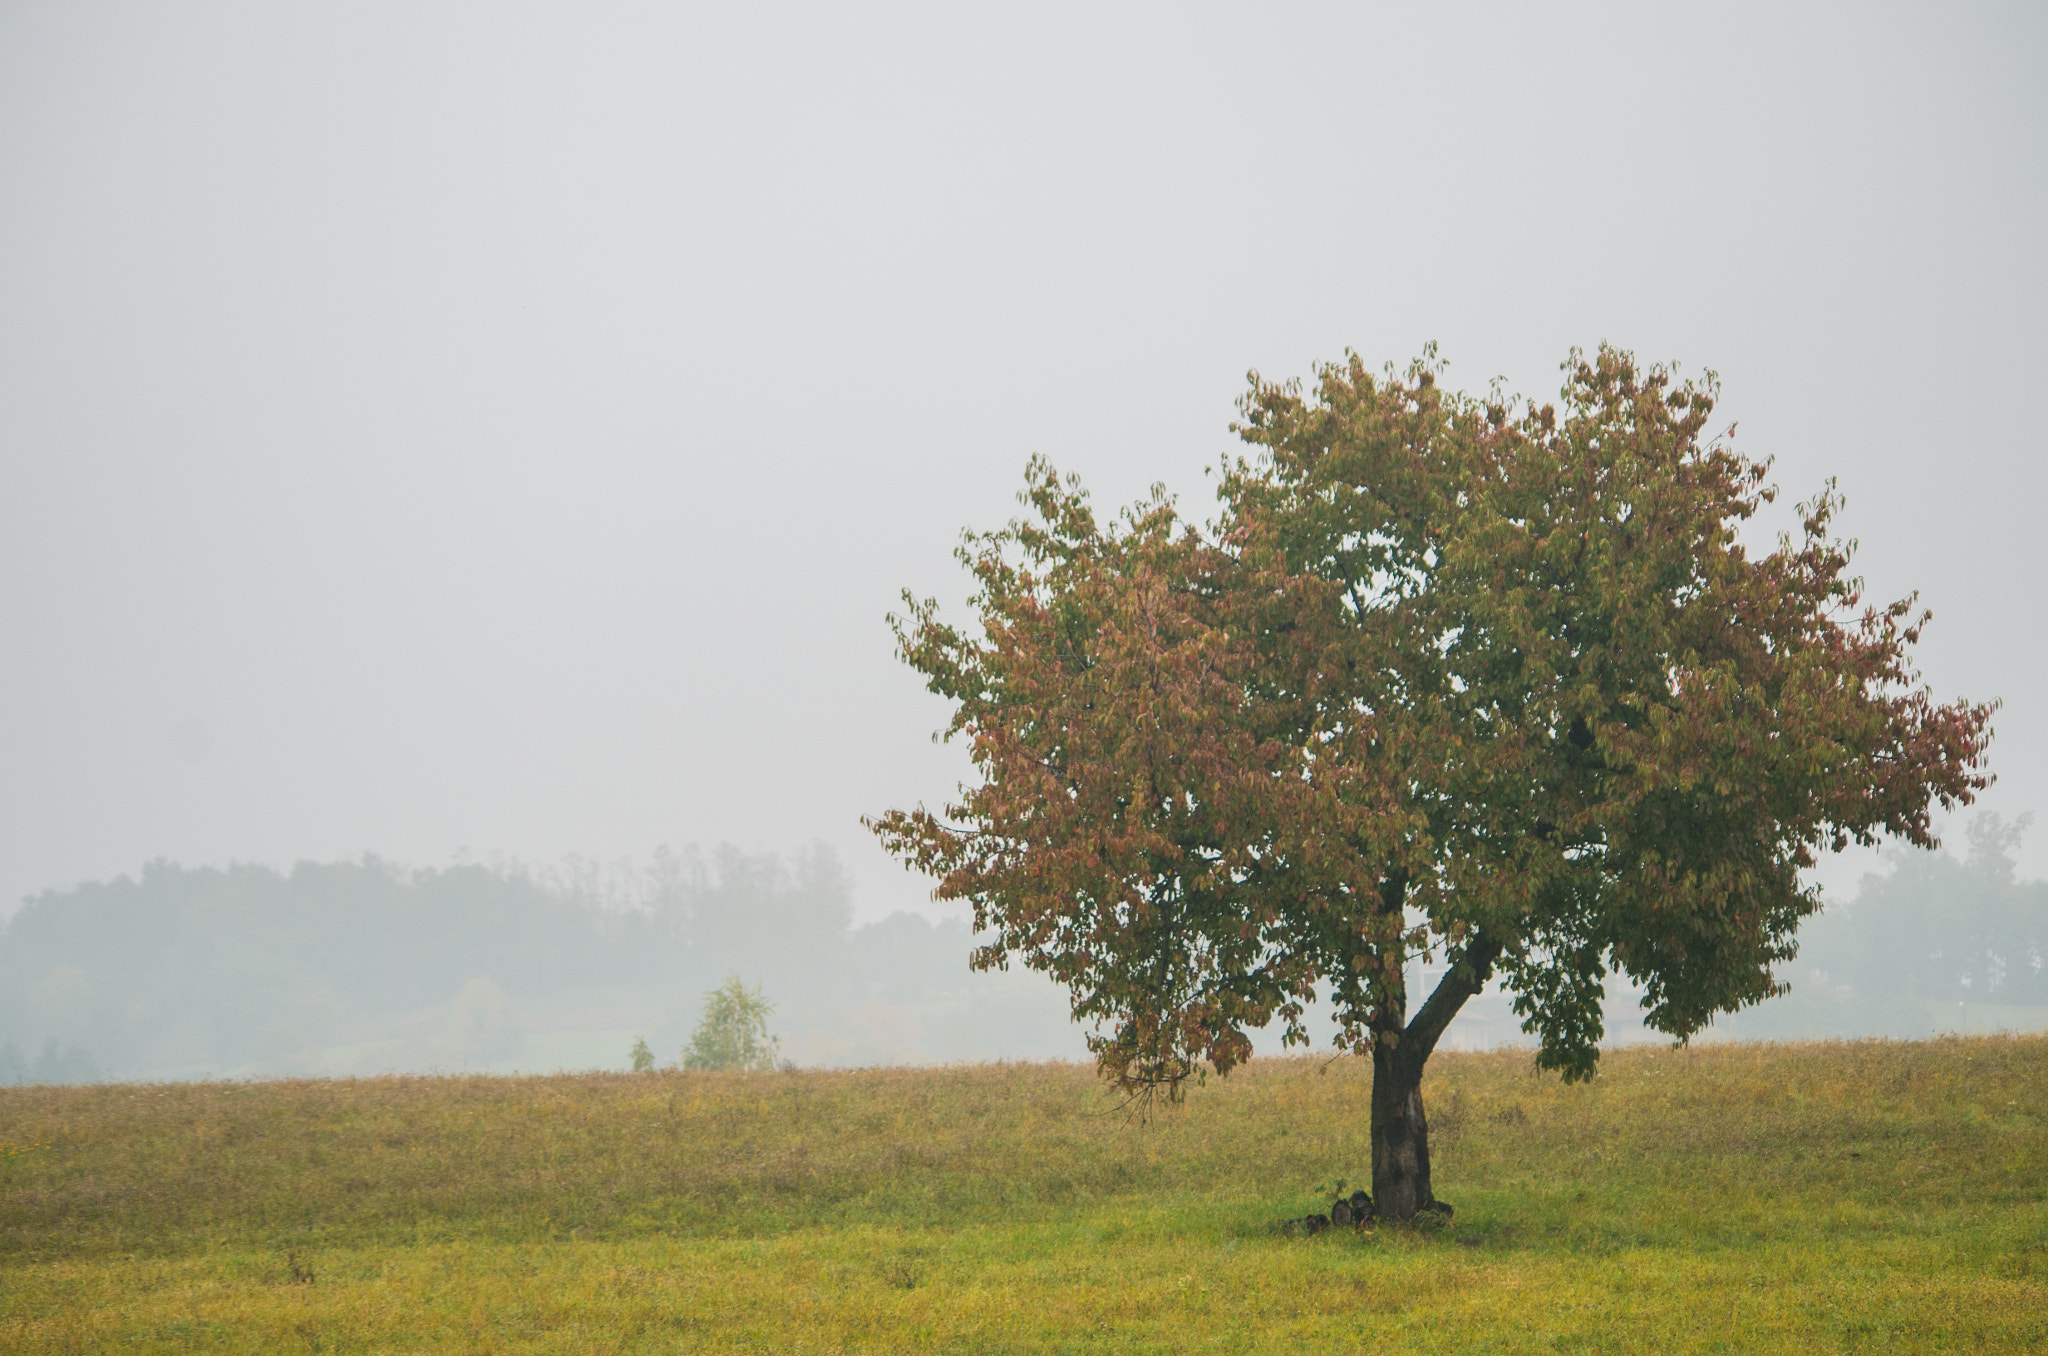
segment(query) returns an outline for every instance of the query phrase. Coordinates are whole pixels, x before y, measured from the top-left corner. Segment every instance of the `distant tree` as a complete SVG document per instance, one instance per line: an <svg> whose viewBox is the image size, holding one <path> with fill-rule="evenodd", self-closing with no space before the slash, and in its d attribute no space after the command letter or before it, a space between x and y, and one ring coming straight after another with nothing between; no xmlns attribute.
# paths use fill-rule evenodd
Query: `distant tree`
<svg viewBox="0 0 2048 1356"><path fill-rule="evenodd" d="M523 1035L512 1018L505 990L489 977L479 976L467 982L454 999L445 1030L446 1046L460 1059L482 1063L501 1061L517 1055L523 1044Z"/></svg>
<svg viewBox="0 0 2048 1356"><path fill-rule="evenodd" d="M653 1071L655 1064L655 1056L644 1037L636 1037L630 1053L632 1072L644 1072Z"/></svg>
<svg viewBox="0 0 2048 1356"><path fill-rule="evenodd" d="M1970 847L1967 865L1970 870L1989 883L2000 886L2013 884L2016 871L2014 856L2033 819L2032 812L2026 813L2011 821L1994 812L1979 812L1965 828Z"/></svg>
<svg viewBox="0 0 2048 1356"><path fill-rule="evenodd" d="M707 996L702 1017L683 1053L683 1068L694 1071L742 1070L748 1072L775 1068L780 1039L769 1037L766 1024L774 1006L763 998L760 988L746 986L737 974L728 974L724 982Z"/></svg>
<svg viewBox="0 0 2048 1356"><path fill-rule="evenodd" d="M1595 1071L1604 977L1617 970L1643 985L1647 1025L1684 1040L1712 1018L1775 994L1799 924L1819 903L1797 875L1817 854L1888 835L1931 846L1930 807L1971 801L1992 707L1934 704L1907 659L1926 619L1905 602L1867 607L1830 524L1841 502L1831 487L1800 508L1800 534L1753 558L1736 533L1774 495L1761 465L1704 436L1718 390L1608 350L1568 361L1562 409L1444 392L1432 356L1377 378L1355 358L1321 368L1313 394L1253 380L1238 431L1256 450L1224 467L1221 520L1207 533L1185 525L1161 489L1105 529L1078 485L1035 460L1026 479L1031 518L965 540L959 554L976 579L977 628L958 630L914 597L896 625L902 655L947 699L981 779L942 811L891 811L870 824L889 848L938 878L936 897L974 904L981 969L1020 961L1066 983L1104 1071L1129 1090L1178 1096L1188 1078L1229 1070L1251 1053L1247 1030L1279 1020L1288 1043L1306 1043L1305 1006L1328 993L1343 1045L1372 1058L1371 1154L1378 1211L1397 1220L1434 1207L1421 1083L1425 1062L1461 1005L1497 975L1539 1043L1538 1063L1576 1080ZM1437 989L1411 1011L1407 964L1430 952L1449 962Z"/></svg>
<svg viewBox="0 0 2048 1356"><path fill-rule="evenodd" d="M1889 871L1865 875L1854 898L1830 901L1825 912L1802 928L1797 992L1742 1018L1736 1030L1745 1037L1783 1038L1804 1035L1923 1037L1940 1030L1982 1030L2024 1017L2009 1009L2048 1006L2048 882L2017 880L2013 853L2029 821L1980 811L1965 827L1969 848L1967 861L1945 852L1894 856Z"/></svg>
<svg viewBox="0 0 2048 1356"><path fill-rule="evenodd" d="M98 1082L102 1076L97 1063L86 1049L74 1043L61 1044L52 1036L47 1039L40 1053L19 1081L37 1084L59 1085Z"/></svg>

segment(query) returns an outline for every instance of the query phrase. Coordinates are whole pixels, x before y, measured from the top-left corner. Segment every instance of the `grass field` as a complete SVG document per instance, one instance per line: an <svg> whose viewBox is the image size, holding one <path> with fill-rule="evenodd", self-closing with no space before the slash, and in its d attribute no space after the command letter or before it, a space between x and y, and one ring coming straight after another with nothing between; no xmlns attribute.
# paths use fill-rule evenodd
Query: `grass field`
<svg viewBox="0 0 2048 1356"><path fill-rule="evenodd" d="M1259 1060L1144 1125L1120 1115L1086 1066L1020 1065L730 1076L668 1074L0 1088L0 1351L740 1351L2048 1351L2048 1037L1612 1051L1593 1085L1568 1087L1532 1071L1527 1053L1440 1055L1429 1082L1438 1192L1458 1207L1449 1227L1283 1239L1271 1222L1325 1206L1338 1178L1363 1177L1368 1072L1357 1060Z"/></svg>

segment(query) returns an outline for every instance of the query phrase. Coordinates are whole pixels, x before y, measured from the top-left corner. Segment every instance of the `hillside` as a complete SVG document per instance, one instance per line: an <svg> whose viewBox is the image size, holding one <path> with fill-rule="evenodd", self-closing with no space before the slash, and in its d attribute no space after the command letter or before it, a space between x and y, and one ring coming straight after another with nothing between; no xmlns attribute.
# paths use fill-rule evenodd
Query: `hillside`
<svg viewBox="0 0 2048 1356"><path fill-rule="evenodd" d="M1429 1084L1439 1192L1458 1207L1450 1227L1290 1240L1271 1229L1363 1173L1367 1072L1356 1060L1262 1059L1142 1122L1117 1109L1085 1066L1037 1064L767 1074L429 1078L0 1088L0 1345L14 1351L961 1350L1554 1350L2031 1350L2048 1342L2048 1038L1615 1050L1592 1085L1566 1088L1515 1053L1441 1055Z"/></svg>

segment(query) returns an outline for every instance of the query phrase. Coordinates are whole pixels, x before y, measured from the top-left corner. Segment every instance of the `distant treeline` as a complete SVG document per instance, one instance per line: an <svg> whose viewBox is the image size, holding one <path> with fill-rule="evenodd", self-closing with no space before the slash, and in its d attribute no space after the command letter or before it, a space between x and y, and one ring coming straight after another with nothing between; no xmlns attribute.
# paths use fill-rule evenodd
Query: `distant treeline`
<svg viewBox="0 0 2048 1356"><path fill-rule="evenodd" d="M1775 1038L1872 1035L1915 1039L1943 1031L2048 1030L2048 882L2017 882L2013 857L2031 816L2009 822L1994 813L1978 813L1966 827L1967 857L1902 850L1891 854L1891 872L1864 877L1855 900L1830 906L1801 929L1799 956L1780 970L1793 989L1790 993L1718 1024L1733 1035Z"/></svg>
<svg viewBox="0 0 2048 1356"><path fill-rule="evenodd" d="M1036 976L970 974L968 927L905 914L855 928L845 874L827 849L815 846L788 860L734 850L658 852L650 866L625 878L475 865L409 871L378 860L219 869L152 863L139 875L35 896L0 931L0 1082L619 1065L639 1034L670 1060L688 1037L705 995L729 971L765 988L788 1059L840 1064L1085 1054L1060 992Z"/></svg>
<svg viewBox="0 0 2048 1356"><path fill-rule="evenodd" d="M970 974L968 927L905 914L856 928L845 875L828 850L817 846L786 859L734 850L659 852L645 869L599 872L587 862L540 874L512 864L409 871L381 861L217 869L158 863L129 878L40 894L0 930L0 1083L475 1069L624 1067L634 1037L645 1035L663 1063L677 1058L709 992L729 972L765 989L785 1058L810 1066L1087 1056L1061 991L1036 974ZM2012 854L2024 825L1984 814L1971 823L1969 855L1899 853L1889 874L1867 876L1857 897L1808 921L1797 960L1782 968L1792 993L1716 1023L1715 1034L1744 1037L1925 1036L1941 1030L2048 1029L2048 883L2015 881ZM1489 993L1453 1026L1452 1043L1491 1045L1519 1037L1505 999ZM1610 1007L1610 1038L1629 1039L1633 1005L1618 993Z"/></svg>

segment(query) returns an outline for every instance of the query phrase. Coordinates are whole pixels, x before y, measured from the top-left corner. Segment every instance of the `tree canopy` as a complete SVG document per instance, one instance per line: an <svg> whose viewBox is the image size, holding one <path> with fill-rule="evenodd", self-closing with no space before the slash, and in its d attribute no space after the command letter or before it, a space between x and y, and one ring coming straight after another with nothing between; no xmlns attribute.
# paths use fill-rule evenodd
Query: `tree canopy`
<svg viewBox="0 0 2048 1356"><path fill-rule="evenodd" d="M1740 532L1775 495L1762 464L1708 433L1718 386L1607 349L1570 358L1557 406L1445 391L1433 356L1376 375L1355 357L1320 368L1311 390L1253 379L1237 429L1250 448L1224 466L1216 522L1190 525L1162 490L1103 525L1077 482L1035 459L1026 475L1027 518L963 540L978 626L961 630L915 597L896 624L902 656L956 706L948 733L965 738L980 779L943 810L893 810L872 822L883 843L937 878L937 897L970 902L989 937L976 966L1030 965L1067 983L1105 1071L1131 1089L1168 1088L1248 1056L1248 1030L1276 1022L1302 1042L1305 1005L1327 995L1345 1045L1373 1056L1395 1103L1375 1098L1376 1182L1383 1127L1421 1139L1420 1068L1460 1005L1495 974L1510 988L1543 1065L1584 1078L1597 1062L1603 980L1616 972L1641 985L1647 1025L1680 1038L1781 988L1774 972L1818 898L1798 877L1820 852L1890 836L1930 846L1932 808L1968 803L1980 788L1991 705L1935 702L1909 661L1926 616L1912 599L1872 606L1832 525L1842 502L1832 484L1798 507L1799 531L1753 556ZM1426 951L1452 962L1439 988L1410 1014L1406 963ZM1429 1205L1425 1149L1413 1207Z"/></svg>

